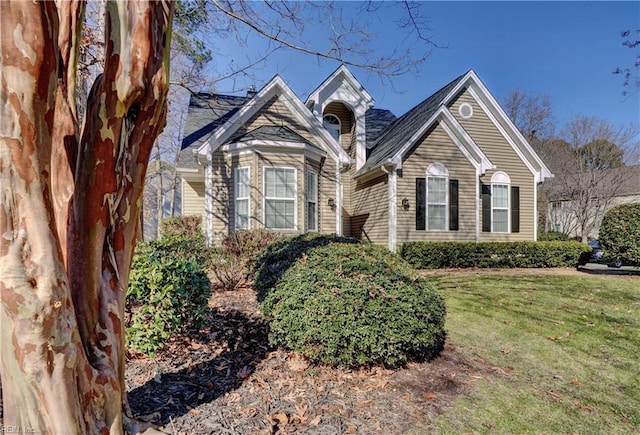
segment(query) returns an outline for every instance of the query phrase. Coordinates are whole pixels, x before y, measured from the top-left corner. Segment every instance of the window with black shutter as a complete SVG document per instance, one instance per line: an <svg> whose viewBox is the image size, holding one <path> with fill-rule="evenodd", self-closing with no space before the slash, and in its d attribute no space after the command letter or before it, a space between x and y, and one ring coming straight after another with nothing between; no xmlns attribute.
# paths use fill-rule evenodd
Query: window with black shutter
<svg viewBox="0 0 640 435"><path fill-rule="evenodd" d="M459 229L458 210L458 179L450 179L449 182L449 230L456 231Z"/></svg>
<svg viewBox="0 0 640 435"><path fill-rule="evenodd" d="M482 214L482 232L491 232L491 216L492 212L491 193L491 185L481 184Z"/></svg>
<svg viewBox="0 0 640 435"><path fill-rule="evenodd" d="M519 233L520 230L519 225L520 216L519 203L519 186L512 186L511 189L511 233Z"/></svg>

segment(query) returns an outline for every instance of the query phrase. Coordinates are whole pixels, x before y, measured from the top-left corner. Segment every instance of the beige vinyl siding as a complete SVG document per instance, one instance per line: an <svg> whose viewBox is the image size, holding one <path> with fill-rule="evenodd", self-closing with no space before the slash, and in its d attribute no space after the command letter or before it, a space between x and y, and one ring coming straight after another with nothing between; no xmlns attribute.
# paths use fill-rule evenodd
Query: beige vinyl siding
<svg viewBox="0 0 640 435"><path fill-rule="evenodd" d="M204 216L205 185L203 181L196 182L194 181L188 181L182 178L182 215L186 216L195 215Z"/></svg>
<svg viewBox="0 0 640 435"><path fill-rule="evenodd" d="M371 180L364 181L364 182L356 180L356 184L353 199L353 210L352 221L357 222L362 222L362 239L386 246L388 242L388 176L384 174ZM351 228L357 234L359 228Z"/></svg>
<svg viewBox="0 0 640 435"><path fill-rule="evenodd" d="M476 241L476 170L438 123L424 135L403 163L403 167L397 179L397 243L400 244L411 241ZM449 180L458 179L459 230L455 231L416 230L416 178L426 178L426 172L429 165L437 162L443 164L449 172ZM408 198L410 206L408 210L404 210L402 206L402 198ZM449 227L448 218L445 226Z"/></svg>
<svg viewBox="0 0 640 435"><path fill-rule="evenodd" d="M336 163L331 159L326 159L322 167L318 178L319 188L318 203L319 201L319 231L324 234L332 234L336 233L336 218L337 210L331 208L328 204L329 197L337 202L336 191Z"/></svg>
<svg viewBox="0 0 640 435"><path fill-rule="evenodd" d="M352 111L341 102L331 102L325 107L323 115L332 114L338 117L341 123L340 138L341 147L347 152L352 159L355 159L355 126L354 117ZM353 177L355 170L353 166L347 173L343 173L341 178L343 187L343 207L342 211L343 229L343 235L347 236L351 236L351 227L352 197L354 188Z"/></svg>
<svg viewBox="0 0 640 435"><path fill-rule="evenodd" d="M469 92L465 90L455 99L450 108L452 114L496 167L497 169L488 171L480 178L484 184L491 184L491 177L497 171L504 171L510 178L512 186L518 186L520 190L520 233L496 233L480 232L480 241L501 241L534 240L535 211L535 180L534 176L505 138ZM460 116L458 109L462 103L469 103L473 109L473 116L469 119L465 119Z"/></svg>

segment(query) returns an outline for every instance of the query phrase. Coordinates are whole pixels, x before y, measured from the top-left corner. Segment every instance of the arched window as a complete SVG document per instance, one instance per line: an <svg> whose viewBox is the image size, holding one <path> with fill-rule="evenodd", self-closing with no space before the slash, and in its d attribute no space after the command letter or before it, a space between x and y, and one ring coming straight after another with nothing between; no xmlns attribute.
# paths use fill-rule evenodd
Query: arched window
<svg viewBox="0 0 640 435"><path fill-rule="evenodd" d="M505 173L500 171L493 174L491 181L491 195L492 199L491 203L492 209L492 232L497 232L504 233L509 232L509 206L510 200L509 196L510 188L510 177Z"/></svg>
<svg viewBox="0 0 640 435"><path fill-rule="evenodd" d="M339 142L340 140L341 123L339 118L335 115L331 114L326 114L323 118L323 125L335 139Z"/></svg>
<svg viewBox="0 0 640 435"><path fill-rule="evenodd" d="M427 170L426 208L427 214L427 230L446 230L447 216L448 180L449 173L446 167L439 163L432 163Z"/></svg>

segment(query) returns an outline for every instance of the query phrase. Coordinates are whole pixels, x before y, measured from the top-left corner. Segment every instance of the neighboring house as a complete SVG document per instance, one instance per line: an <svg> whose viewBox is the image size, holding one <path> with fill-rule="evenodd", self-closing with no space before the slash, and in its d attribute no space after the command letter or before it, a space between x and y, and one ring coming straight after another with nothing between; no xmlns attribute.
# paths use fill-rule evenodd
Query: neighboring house
<svg viewBox="0 0 640 435"><path fill-rule="evenodd" d="M215 244L235 230L265 228L290 233L312 232L333 233L367 239L395 250L400 243L419 240L448 241L511 241L536 239L536 185L552 175L473 71L460 76L397 119L390 111L374 108L374 100L345 66L341 66L302 102L280 76L276 76L260 90L243 97L209 94L198 94L191 99L178 170L182 177L182 213L204 215L207 238Z"/></svg>
<svg viewBox="0 0 640 435"><path fill-rule="evenodd" d="M547 230L564 233L573 238L581 239L584 232L586 239L598 239L602 217L606 211L618 205L629 203L640 203L640 165L616 167L605 171L579 173L580 179L558 180L553 179L546 182L541 186L548 202L547 217Z"/></svg>

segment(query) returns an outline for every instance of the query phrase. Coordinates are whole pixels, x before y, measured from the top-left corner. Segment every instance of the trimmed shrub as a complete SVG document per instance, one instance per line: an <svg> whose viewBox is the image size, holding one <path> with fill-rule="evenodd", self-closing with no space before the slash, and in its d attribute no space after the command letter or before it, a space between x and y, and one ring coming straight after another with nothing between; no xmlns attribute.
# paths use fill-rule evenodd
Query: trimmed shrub
<svg viewBox="0 0 640 435"><path fill-rule="evenodd" d="M414 267L424 269L447 268L467 268L471 267L486 268L532 268L578 266L581 254L590 252L590 248L584 244L572 241L550 241L548 242L411 242L402 245L400 255Z"/></svg>
<svg viewBox="0 0 640 435"><path fill-rule="evenodd" d="M202 216L198 215L193 215L191 216L177 216L160 220L160 226L161 224L160 231L161 237L176 236L180 236L190 238L196 238L203 237L202 224Z"/></svg>
<svg viewBox="0 0 640 435"><path fill-rule="evenodd" d="M127 325L127 341L130 349L152 356L172 334L193 331L203 327L208 311L208 299L210 295L210 284L205 271L199 261L200 257L198 253L190 250L195 242L183 237L172 237L140 245L134 257L126 299L126 308L129 314Z"/></svg>
<svg viewBox="0 0 640 435"><path fill-rule="evenodd" d="M424 279L412 276L412 271L406 263L382 247L337 237L315 236L301 236L285 242L280 242L268 249L256 277L256 285L262 292L261 309L270 328L269 343L291 349L318 363L348 367L365 366L379 364L392 367L402 365L410 360L422 360L434 357L442 350L445 339L444 323L446 312L443 300Z"/></svg>
<svg viewBox="0 0 640 435"><path fill-rule="evenodd" d="M633 203L620 205L607 211L603 217L599 234L599 242L605 258L613 260L619 260L627 264L640 265L640 203Z"/></svg>

